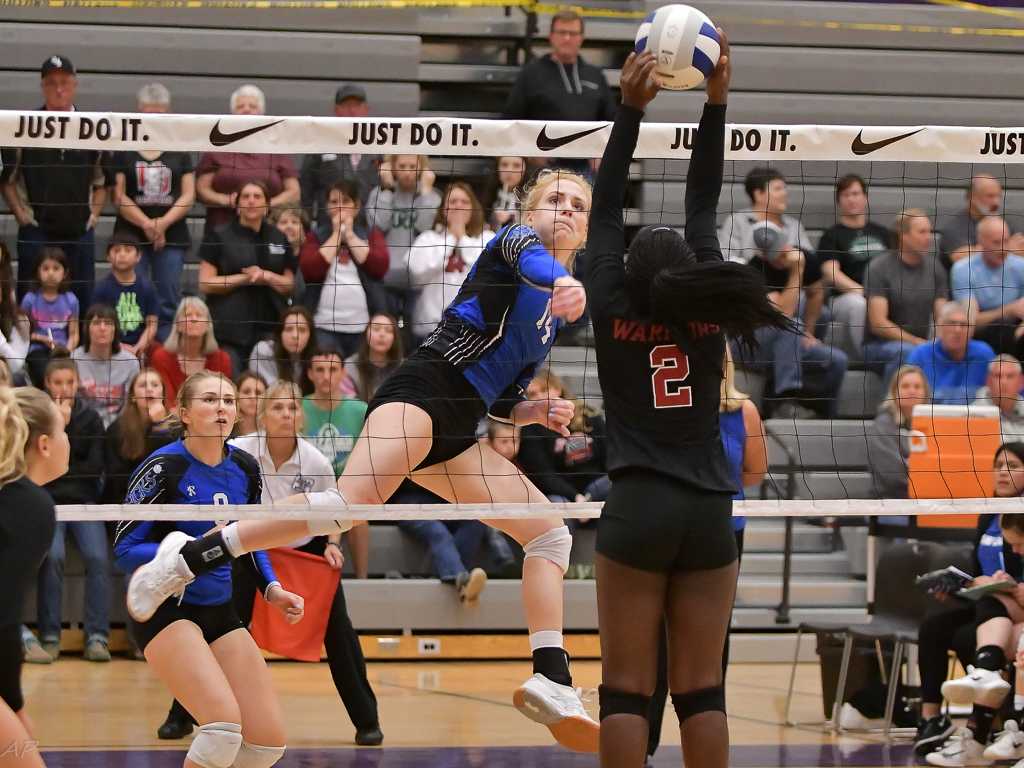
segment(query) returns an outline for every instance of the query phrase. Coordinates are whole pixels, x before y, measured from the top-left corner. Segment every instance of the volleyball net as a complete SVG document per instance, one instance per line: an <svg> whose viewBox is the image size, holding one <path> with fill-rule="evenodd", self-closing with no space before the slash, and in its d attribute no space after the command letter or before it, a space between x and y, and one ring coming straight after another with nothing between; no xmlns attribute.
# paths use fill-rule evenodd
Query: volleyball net
<svg viewBox="0 0 1024 768"><path fill-rule="evenodd" d="M925 126L729 125L726 130L726 168L718 215L725 257L742 263L772 262L789 248L805 252L796 319L806 321L804 337L762 346L754 357L737 358L736 388L752 397L764 416L769 471L736 510L750 516L843 517L875 515L952 516L1024 510L1017 498L994 499L993 463L998 445L1018 439L1015 393L980 391L1002 377L989 371L998 352L1019 358L1015 317L1001 318L1006 332L986 336L978 327L992 323L992 300L1002 306L1024 295L1024 271L1012 267L968 270L966 282L951 273L952 262L1024 248L1016 215L1024 218L1024 131L1016 128ZM283 374L272 339L281 338L280 314L289 304L306 307L315 324L301 354L333 341L351 357L344 334L359 334L378 309L398 315L406 352L430 332L493 231L520 216L517 192L541 166L566 165L588 172L603 152L610 124L487 120L472 118L349 118L0 111L0 137L8 181L45 177L45 162L53 163L55 179L68 170L64 157L37 150L82 150L75 162L95 164L94 186L111 190L95 228L94 265L99 282L108 274L105 252L119 213L116 189L142 209L175 206L183 170L193 173L203 198L214 199L249 175L269 181L271 198L287 194L293 177L300 188L271 220L277 222L289 208L319 237L314 256L333 233L330 187L338 174L363 180L357 229L364 239L377 227L388 244L389 264L383 277L335 267L328 258L292 292L279 290L273 316L220 314L212 295L214 333L241 350L231 373L261 365L255 342L265 341L263 369ZM627 192L626 234L651 224L683 228L686 170L704 94L665 95L673 110L655 109L641 128ZM911 343L894 358L871 357L864 345L893 339L871 326L865 294L886 296L890 318L929 350L916 358L932 385L913 416L888 394L887 373L911 359ZM592 338L585 320L569 326L545 365L561 391L596 421L603 405ZM337 511L303 507L178 507L86 504L60 506L64 520L337 517ZM19 297L38 288L25 254L37 268L42 246L78 248L77 238L42 232L58 207L82 206L65 195L34 204L34 219L21 223L5 208L0 235L12 253ZM371 520L536 517L530 504L395 504L351 507L352 518ZM128 388L137 366L112 357L79 369L82 400L96 407L109 427L132 399ZM183 218L188 234L185 256L175 294L161 293L159 272L144 273L161 296L201 294L198 275L215 206L196 201ZM601 474L593 424L580 420L557 450L560 471L581 496L590 496L581 473ZM928 281L900 276L898 266L876 272L876 285L865 284L870 260L909 251L908 236L925 261ZM1006 218L1008 235L994 239L987 224L954 247L937 233L969 227L962 214L970 203L987 205L984 219ZM333 462L350 449L355 436L328 418L307 437ZM544 507L544 513L577 518L597 517L600 502L572 503ZM922 330L920 307L948 297L951 284L967 315L927 312ZM137 331L146 313L128 299L114 308L123 332ZM40 349L51 319L34 312L28 349ZM313 390L308 361L296 356L293 374L306 395ZM22 325L7 318L4 332L10 351ZM881 433L873 423L879 410L890 413L893 429ZM351 381L337 387L338 398L359 398L359 386ZM886 498L909 474L909 499ZM92 467L87 474L101 487L111 469ZM177 327L166 306L158 310L161 329ZM851 184L865 194L859 203L842 196ZM999 187L982 201L978 182ZM239 214L221 205L221 226ZM17 376L28 376L30 367L9 361ZM375 185L392 192L385 207ZM778 226L766 228L759 204ZM73 290L88 281L72 272ZM178 153L188 164L163 162ZM685 387L685 373L668 384ZM298 253L290 268L301 274Z"/></svg>

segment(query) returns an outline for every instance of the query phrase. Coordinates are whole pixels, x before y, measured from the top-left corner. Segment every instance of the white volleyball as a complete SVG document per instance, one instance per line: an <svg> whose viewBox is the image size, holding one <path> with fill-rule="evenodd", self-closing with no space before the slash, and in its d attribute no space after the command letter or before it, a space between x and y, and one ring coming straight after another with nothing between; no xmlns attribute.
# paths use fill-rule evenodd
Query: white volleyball
<svg viewBox="0 0 1024 768"><path fill-rule="evenodd" d="M650 51L657 56L656 73L665 89L686 90L701 84L714 70L721 53L720 38L714 25L704 13L693 7L681 4L672 4L663 6L647 16L638 29L635 41L635 50L639 53Z"/></svg>

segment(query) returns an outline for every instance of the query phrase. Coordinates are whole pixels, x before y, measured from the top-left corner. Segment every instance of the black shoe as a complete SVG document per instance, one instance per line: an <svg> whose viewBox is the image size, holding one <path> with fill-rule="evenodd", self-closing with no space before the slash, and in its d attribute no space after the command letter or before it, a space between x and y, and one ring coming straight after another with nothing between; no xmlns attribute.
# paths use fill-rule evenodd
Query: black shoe
<svg viewBox="0 0 1024 768"><path fill-rule="evenodd" d="M373 727L364 729L357 729L355 739L356 746L380 746L383 741L383 735L378 725Z"/></svg>
<svg viewBox="0 0 1024 768"><path fill-rule="evenodd" d="M954 733L955 727L951 720L946 715L937 715L921 722L918 727L917 733L914 744L914 749L916 754L923 757L936 749L950 736Z"/></svg>
<svg viewBox="0 0 1024 768"><path fill-rule="evenodd" d="M172 709L168 714L167 718L162 725L158 728L157 735L160 740L179 740L191 735L193 728L193 724L189 716L181 717Z"/></svg>

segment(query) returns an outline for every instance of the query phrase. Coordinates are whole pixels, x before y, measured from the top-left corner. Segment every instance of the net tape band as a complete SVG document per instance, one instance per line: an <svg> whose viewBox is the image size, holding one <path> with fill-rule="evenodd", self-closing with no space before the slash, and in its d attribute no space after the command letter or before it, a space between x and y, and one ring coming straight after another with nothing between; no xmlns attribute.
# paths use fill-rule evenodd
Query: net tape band
<svg viewBox="0 0 1024 768"><path fill-rule="evenodd" d="M601 157L609 134L610 123L495 120L468 118L363 118L188 115L0 110L0 145L14 147L58 147L64 149L141 150L299 154L357 153L362 154L423 154L445 156ZM729 124L727 129L726 160L747 160L971 162L1024 163L1024 128L926 126L864 127L854 126ZM697 125L690 123L643 123L634 158L687 159ZM695 115L701 101L685 109L687 116Z"/></svg>
<svg viewBox="0 0 1024 768"><path fill-rule="evenodd" d="M130 520L174 521L226 519L237 520L299 520L339 518L378 521L424 520L529 519L552 517L590 519L600 517L602 502L539 504L513 503L479 504L397 504L338 507L295 505L59 505L57 509L59 521L105 521ZM913 500L751 500L734 502L732 514L752 517L856 517L890 515L952 515L1024 513L1024 497L996 498Z"/></svg>

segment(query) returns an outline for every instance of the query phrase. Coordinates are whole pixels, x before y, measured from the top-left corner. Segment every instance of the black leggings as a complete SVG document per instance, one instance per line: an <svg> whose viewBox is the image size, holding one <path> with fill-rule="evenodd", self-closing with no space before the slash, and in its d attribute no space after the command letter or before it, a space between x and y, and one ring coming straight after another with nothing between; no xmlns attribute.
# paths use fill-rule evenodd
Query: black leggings
<svg viewBox="0 0 1024 768"><path fill-rule="evenodd" d="M964 666L973 662L976 640L977 603L951 598L947 603L940 604L928 613L919 628L918 658L922 703L940 704L942 700L941 687L948 675L949 665L948 652L953 649Z"/></svg>
<svg viewBox="0 0 1024 768"><path fill-rule="evenodd" d="M650 725L648 747L648 755L653 755L659 746L663 720L669 691L668 672L667 634L662 639L659 649L658 674L657 685L651 700L649 719ZM722 661L722 677L724 685L729 658L729 636L727 633L724 646ZM736 540L739 561L741 564L744 548L744 539L745 529L741 529L734 532Z"/></svg>

